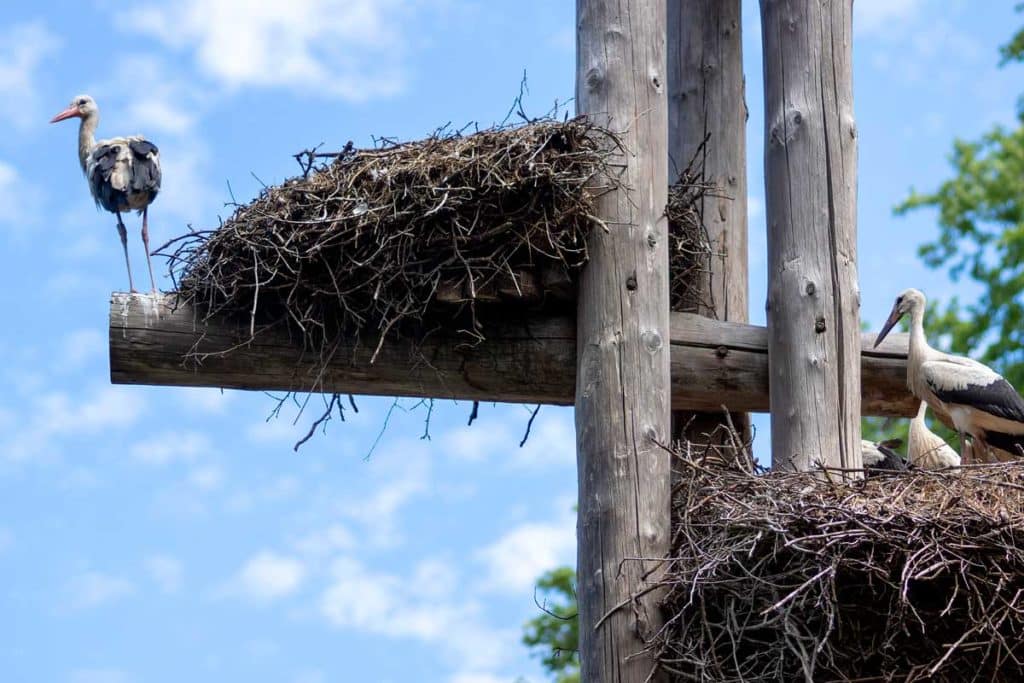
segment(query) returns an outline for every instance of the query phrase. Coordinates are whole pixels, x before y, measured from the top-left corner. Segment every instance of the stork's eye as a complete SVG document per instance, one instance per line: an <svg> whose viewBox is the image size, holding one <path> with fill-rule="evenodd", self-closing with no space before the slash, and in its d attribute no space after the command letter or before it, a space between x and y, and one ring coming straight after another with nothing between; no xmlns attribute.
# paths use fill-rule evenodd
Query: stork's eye
<svg viewBox="0 0 1024 683"><path fill-rule="evenodd" d="M896 298L896 304L899 305L902 303L903 299L902 295Z"/></svg>
<svg viewBox="0 0 1024 683"><path fill-rule="evenodd" d="M85 106L87 102L87 100L83 98L79 100L78 101L78 106Z"/></svg>

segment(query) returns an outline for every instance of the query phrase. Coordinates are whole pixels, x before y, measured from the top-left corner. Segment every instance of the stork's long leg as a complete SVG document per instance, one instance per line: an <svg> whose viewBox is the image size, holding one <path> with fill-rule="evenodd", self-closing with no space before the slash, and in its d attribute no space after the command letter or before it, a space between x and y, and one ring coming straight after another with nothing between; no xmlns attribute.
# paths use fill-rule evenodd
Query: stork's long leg
<svg viewBox="0 0 1024 683"><path fill-rule="evenodd" d="M147 220L148 214L148 207L143 209L143 220L141 234L144 245L148 268L151 281L152 292L155 294L157 290L155 283L151 261Z"/></svg>
<svg viewBox="0 0 1024 683"><path fill-rule="evenodd" d="M124 252L126 265L128 273L129 284L131 293L135 293L138 291L134 288L127 247L127 231L122 219L120 212L116 212L117 220L117 227Z"/></svg>
<svg viewBox="0 0 1024 683"><path fill-rule="evenodd" d="M971 464L971 449L968 445L965 433L963 432L958 432L960 441L961 459L961 464Z"/></svg>

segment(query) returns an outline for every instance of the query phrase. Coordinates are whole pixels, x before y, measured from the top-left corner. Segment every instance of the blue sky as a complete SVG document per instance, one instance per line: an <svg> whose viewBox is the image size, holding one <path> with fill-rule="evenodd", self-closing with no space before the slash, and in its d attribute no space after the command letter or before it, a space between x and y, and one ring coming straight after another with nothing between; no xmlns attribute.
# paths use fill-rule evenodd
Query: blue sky
<svg viewBox="0 0 1024 683"><path fill-rule="evenodd" d="M528 106L540 113L574 90L573 3L544 0L292 0L287 3L234 0L142 0L130 4L90 0L3 4L0 13L0 206L0 295L9 323L1 329L0 466L0 679L15 682L115 683L172 681L510 683L519 676L542 681L538 667L519 643L520 624L534 614L532 579L546 568L574 561L575 460L571 410L544 408L525 449L516 447L530 413L524 406L482 406L479 422L467 429L468 404L438 404L429 441L421 439L425 409L405 400L368 458L392 401L362 398L359 412L293 454L290 447L305 431L310 415L266 421L275 400L259 393L110 386L106 350L107 297L127 283L112 217L94 210L75 157L75 125L46 123L79 91L95 95L103 112L100 136L144 132L161 147L166 188L150 212L154 245L194 227L213 227L229 198L250 199L264 182L275 184L298 170L290 154L323 141L327 149L370 144L372 135L417 138L447 121L491 123L504 117L525 68L529 79ZM894 219L890 209L913 186L928 190L948 175L947 156L953 136L973 136L996 122L1010 122L1021 83L1019 69L997 70L995 49L1019 23L1010 2L973 3L944 0L856 0L855 93L860 139L860 272L864 318L878 326L897 291L912 284L939 298L955 291L953 284L918 264L915 247L935 234L934 215ZM760 39L756 2L745 2L744 31L749 104L751 320L763 324L765 288ZM145 281L135 216L128 232L137 280Z"/></svg>

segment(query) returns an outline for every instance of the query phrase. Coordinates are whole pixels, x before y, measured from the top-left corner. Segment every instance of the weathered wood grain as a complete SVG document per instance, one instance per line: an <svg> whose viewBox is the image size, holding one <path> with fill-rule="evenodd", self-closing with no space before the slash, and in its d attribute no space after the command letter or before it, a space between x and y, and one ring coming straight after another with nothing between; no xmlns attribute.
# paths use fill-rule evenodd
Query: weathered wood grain
<svg viewBox="0 0 1024 683"><path fill-rule="evenodd" d="M853 111L851 53L852 0L761 0L765 88L765 165L768 236L768 314L771 396L773 468L805 470L820 462L842 468L860 468L860 364L859 299L856 258L856 131Z"/></svg>
<svg viewBox="0 0 1024 683"><path fill-rule="evenodd" d="M588 238L589 260L580 277L577 306L577 365L575 411L578 470L577 563L581 680L590 682L641 683L664 678L652 675L656 658L644 645L664 624L657 594L643 591L653 577L647 575L669 551L671 471L669 454L658 444L670 441L670 394L668 234L664 213L668 191L666 65L666 1L577 0L577 65L576 98L578 112L621 134L623 145L616 155L617 189L598 195L594 211L605 227L592 230Z"/></svg>
<svg viewBox="0 0 1024 683"><path fill-rule="evenodd" d="M320 391L344 393L568 405L574 404L576 344L575 325L570 317L531 316L489 324L486 341L476 346L460 345L463 340L440 333L417 345L408 341L390 340L383 345L375 365L368 364L377 340L371 336L340 347L320 380ZM249 334L249 322L220 320L200 327L191 308L173 309L173 294L154 301L149 295L116 293L112 296L109 327L111 376L113 383L230 388L267 391L309 390L315 381L320 358L296 348L295 341L277 334L261 333L253 344L244 344ZM717 411L723 404L735 411L767 412L769 405L767 330L763 327L716 321L689 314L670 314L672 409ZM917 406L906 387L907 334L891 334L877 351L870 348L874 334L863 336L863 404L866 415L913 416ZM212 354L199 364L184 357L193 351ZM241 344L229 354L217 353Z"/></svg>
<svg viewBox="0 0 1024 683"><path fill-rule="evenodd" d="M672 179L694 159L701 172L701 180L716 189L705 195L697 208L713 251L710 270L697 285L697 313L721 320L746 322L748 318L748 250L746 130L747 115L742 57L741 0L689 0L668 3L668 35L669 171ZM727 424L720 408L711 413L678 412L673 415L675 437L700 445L716 437L723 443L726 435L719 427ZM732 424L745 434L749 434L749 416L738 413L732 416Z"/></svg>

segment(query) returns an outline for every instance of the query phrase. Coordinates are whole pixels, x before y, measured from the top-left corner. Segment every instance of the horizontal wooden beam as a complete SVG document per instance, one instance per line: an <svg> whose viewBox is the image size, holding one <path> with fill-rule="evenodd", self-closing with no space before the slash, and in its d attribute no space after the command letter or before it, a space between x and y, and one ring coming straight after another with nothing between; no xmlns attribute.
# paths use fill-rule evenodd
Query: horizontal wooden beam
<svg viewBox="0 0 1024 683"><path fill-rule="evenodd" d="M174 307L174 296L115 293L111 299L109 327L112 383L227 388L270 391L307 390L356 394L572 405L575 382L575 323L570 317L527 315L487 325L487 340L475 345L441 331L418 343L388 338L381 347L374 365L369 363L378 340L364 337L338 349L323 372L318 353L302 350L284 333L262 332L250 343L248 320L217 320L204 325L190 306ZM768 412L767 329L759 326L713 320L690 314L671 314L672 407L676 410L717 411L723 405L736 412ZM862 346L863 411L865 415L912 416L917 404L906 388L907 334L892 334L878 350L871 349L875 334L865 334Z"/></svg>

